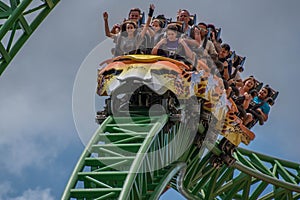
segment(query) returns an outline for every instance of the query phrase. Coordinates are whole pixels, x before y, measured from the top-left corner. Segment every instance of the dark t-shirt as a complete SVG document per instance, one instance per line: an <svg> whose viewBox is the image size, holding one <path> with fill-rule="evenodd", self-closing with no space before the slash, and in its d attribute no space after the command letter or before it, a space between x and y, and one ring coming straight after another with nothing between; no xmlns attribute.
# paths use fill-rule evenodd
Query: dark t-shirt
<svg viewBox="0 0 300 200"><path fill-rule="evenodd" d="M179 39L175 40L177 41L171 41L167 40L167 43L161 46L158 50L157 54L162 56L169 57L176 59L186 58L184 57L186 57L184 49L182 45L180 44L179 43Z"/></svg>

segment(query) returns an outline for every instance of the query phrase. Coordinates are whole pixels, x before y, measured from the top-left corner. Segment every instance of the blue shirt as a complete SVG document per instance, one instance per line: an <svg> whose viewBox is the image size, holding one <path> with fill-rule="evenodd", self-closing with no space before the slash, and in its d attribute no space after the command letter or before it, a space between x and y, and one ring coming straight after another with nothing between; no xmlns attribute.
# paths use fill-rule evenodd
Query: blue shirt
<svg viewBox="0 0 300 200"><path fill-rule="evenodd" d="M260 109L261 109L263 113L268 114L270 111L270 107L268 103L267 102L263 102L265 103L261 106L260 105ZM259 98L257 97L259 96L255 96L253 99L253 102L257 103L255 104L259 104L264 101Z"/></svg>

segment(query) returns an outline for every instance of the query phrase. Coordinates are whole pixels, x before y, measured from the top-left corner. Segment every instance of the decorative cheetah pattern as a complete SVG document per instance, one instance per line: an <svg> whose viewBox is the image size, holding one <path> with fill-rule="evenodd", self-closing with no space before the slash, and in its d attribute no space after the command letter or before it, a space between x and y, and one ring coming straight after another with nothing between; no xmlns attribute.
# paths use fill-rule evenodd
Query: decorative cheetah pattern
<svg viewBox="0 0 300 200"><path fill-rule="evenodd" d="M237 110L235 103L231 99L227 101L222 79L203 70L197 72L189 70L189 67L179 62L174 62L169 59L159 57L162 60L154 59L158 57L145 56L138 57L140 56L134 57L130 60L120 61L113 62L105 67L98 71L98 76L97 80L98 84L97 89L97 95L104 96L110 95L109 87L112 83L117 84L119 75L125 77L131 74L133 70L138 71L142 78L150 74L153 79L158 80L160 84L172 91L178 98L183 99L189 98L194 95L199 98L203 99L202 109L211 112L218 121L218 126L217 128L220 134L227 138L230 142L237 146L242 142L247 144L254 139L255 135L243 125L241 120L236 116Z"/></svg>

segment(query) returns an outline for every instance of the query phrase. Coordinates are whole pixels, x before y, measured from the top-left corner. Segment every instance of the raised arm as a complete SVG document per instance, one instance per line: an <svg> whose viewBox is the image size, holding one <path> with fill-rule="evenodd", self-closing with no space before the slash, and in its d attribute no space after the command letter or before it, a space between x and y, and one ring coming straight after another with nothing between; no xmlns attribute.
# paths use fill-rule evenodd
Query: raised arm
<svg viewBox="0 0 300 200"><path fill-rule="evenodd" d="M112 37L115 35L111 33L109 29L108 20L108 13L106 12L104 12L103 15L105 29L105 33L107 37Z"/></svg>
<svg viewBox="0 0 300 200"><path fill-rule="evenodd" d="M153 14L155 8L154 4L150 4L148 16L146 23L141 32L141 34L140 32L142 38L144 37L149 27Z"/></svg>
<svg viewBox="0 0 300 200"><path fill-rule="evenodd" d="M221 44L216 40L216 36L214 31L212 31L212 41L216 51L218 54L220 52L222 48L221 49Z"/></svg>
<svg viewBox="0 0 300 200"><path fill-rule="evenodd" d="M148 32L151 37L154 37L155 35L155 31L148 27Z"/></svg>
<svg viewBox="0 0 300 200"><path fill-rule="evenodd" d="M229 78L228 64L228 63L226 60L223 64L224 68L223 71L224 69L223 74L223 76L225 80L228 80Z"/></svg>

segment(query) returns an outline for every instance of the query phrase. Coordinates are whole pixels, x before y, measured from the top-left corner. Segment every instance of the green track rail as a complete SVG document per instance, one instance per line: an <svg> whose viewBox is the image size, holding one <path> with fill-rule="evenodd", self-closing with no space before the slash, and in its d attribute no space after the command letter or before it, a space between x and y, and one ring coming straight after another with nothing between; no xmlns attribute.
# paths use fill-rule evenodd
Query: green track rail
<svg viewBox="0 0 300 200"><path fill-rule="evenodd" d="M157 199L170 186L181 193L188 199L247 199L251 200L260 199L264 200L271 199L300 199L300 165L295 163L275 158L240 148L235 152L234 156L237 161L230 167L224 164L219 168L214 168L210 162L211 155L218 155L222 153L217 146L207 142L203 144L207 148L212 150L204 155L205 147L200 151L195 146L190 144L191 138L188 138L188 128L177 123L172 126L166 126L169 120L167 115L152 118L146 117L108 117L101 125L85 149L76 166L61 199ZM191 146L184 152L179 152L186 144Z"/></svg>
<svg viewBox="0 0 300 200"><path fill-rule="evenodd" d="M122 200L157 199L168 187L172 187L189 199L229 199L254 200L259 199L263 200L272 199L278 200L287 199L300 199L300 165L295 163L275 158L247 150L238 148L234 155L236 162L230 167L224 164L219 168L214 168L210 162L211 155L218 155L222 153L217 146L206 141L203 145L207 147L200 150L190 143L189 128L177 122L170 125L168 116L164 115L150 118L141 116L131 117L108 117L100 126L87 146L80 158L63 193L62 199L117 199ZM185 152L179 151L189 145ZM212 149L209 153L206 148Z"/></svg>
<svg viewBox="0 0 300 200"><path fill-rule="evenodd" d="M59 0L21 0L9 0L9 4L4 1L0 1L0 52L0 77L8 65L21 48L40 24L59 2Z"/></svg>
<svg viewBox="0 0 300 200"><path fill-rule="evenodd" d="M190 138L185 136L188 129L179 125L179 123L174 123L172 127L165 128L169 119L167 115L155 117L109 117L104 121L96 132L84 151L77 164L63 194L62 199L133 199L157 199L167 186L173 177L174 177L186 168L186 163L177 161L180 155L176 153L179 150L177 145L181 140L181 144L189 142ZM172 145L169 141L177 141ZM183 133L178 138L178 133Z"/></svg>
<svg viewBox="0 0 300 200"><path fill-rule="evenodd" d="M213 150L200 160L193 160L188 167L184 182L184 186L192 195L197 196L197 199L227 199L254 200L258 199L263 200L275 199L276 200L284 200L300 199L300 164L295 163L288 161L265 155L244 149L238 148L234 155L237 161L230 167L224 164L221 168L217 169L211 166L210 159L212 154L220 155L221 151L215 147L209 147ZM175 179L172 180L174 189L177 189Z"/></svg>

